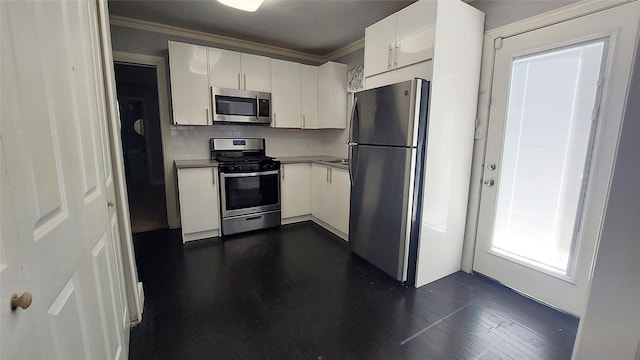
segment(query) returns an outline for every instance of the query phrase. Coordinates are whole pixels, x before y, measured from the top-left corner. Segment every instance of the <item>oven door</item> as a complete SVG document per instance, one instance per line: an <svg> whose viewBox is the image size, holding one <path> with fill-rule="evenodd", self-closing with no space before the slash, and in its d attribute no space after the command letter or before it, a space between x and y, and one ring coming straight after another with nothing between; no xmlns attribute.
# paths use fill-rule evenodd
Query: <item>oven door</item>
<svg viewBox="0 0 640 360"><path fill-rule="evenodd" d="M221 189L221 210L223 218L252 214L276 210L280 210L280 180L279 170L249 173L220 173Z"/></svg>

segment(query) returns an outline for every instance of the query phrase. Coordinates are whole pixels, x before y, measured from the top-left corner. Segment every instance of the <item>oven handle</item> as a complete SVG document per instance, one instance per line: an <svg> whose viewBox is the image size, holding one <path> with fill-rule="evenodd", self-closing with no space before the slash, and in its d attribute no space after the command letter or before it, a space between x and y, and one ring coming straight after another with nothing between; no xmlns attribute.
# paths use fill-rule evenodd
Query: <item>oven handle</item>
<svg viewBox="0 0 640 360"><path fill-rule="evenodd" d="M241 177L257 176L266 175L275 175L279 174L279 170L275 170L271 171L260 172L246 173L227 173L221 172L221 176L226 177L224 178Z"/></svg>

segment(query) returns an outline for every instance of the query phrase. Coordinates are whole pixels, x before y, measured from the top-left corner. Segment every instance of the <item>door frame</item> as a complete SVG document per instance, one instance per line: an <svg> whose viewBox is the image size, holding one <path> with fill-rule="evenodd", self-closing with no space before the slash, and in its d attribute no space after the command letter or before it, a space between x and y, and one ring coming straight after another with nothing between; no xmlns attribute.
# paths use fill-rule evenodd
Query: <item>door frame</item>
<svg viewBox="0 0 640 360"><path fill-rule="evenodd" d="M117 215L119 235L125 281L126 294L129 310L129 319L132 324L138 324L142 319L144 300L143 286L138 277L132 238L129 208L125 176L120 133L120 127L115 80L115 74L112 50L110 22L107 0L97 0L98 24L99 32L104 85L105 102L107 115L108 137L110 150L115 192L115 207Z"/></svg>
<svg viewBox="0 0 640 360"><path fill-rule="evenodd" d="M461 267L463 271L470 273L473 271L473 265L479 216L483 171L488 131L488 122L490 110L495 54L494 45L497 39L513 36L577 18L628 3L634 2L636 0L613 0L593 2L582 1L526 19L502 26L485 32L483 47L476 125L468 206Z"/></svg>
<svg viewBox="0 0 640 360"><path fill-rule="evenodd" d="M154 67L156 71L157 86L160 120L160 127L164 167L165 193L166 197L167 219L170 229L175 229L180 227L180 222L178 209L177 190L176 178L174 168L174 160L170 145L171 139L171 116L168 97L167 65L166 64L167 60L163 57L117 51L113 51L113 61L136 66Z"/></svg>

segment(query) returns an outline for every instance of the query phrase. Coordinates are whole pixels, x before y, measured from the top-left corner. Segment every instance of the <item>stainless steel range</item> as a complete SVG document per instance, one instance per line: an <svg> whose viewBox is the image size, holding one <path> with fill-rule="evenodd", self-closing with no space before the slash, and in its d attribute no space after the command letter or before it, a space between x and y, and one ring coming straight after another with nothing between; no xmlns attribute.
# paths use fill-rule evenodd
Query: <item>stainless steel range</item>
<svg viewBox="0 0 640 360"><path fill-rule="evenodd" d="M258 138L211 138L210 142L212 159L219 161L220 195L220 206L222 218L222 235L229 235L254 230L280 226L281 222L280 183L280 162L265 155L265 140Z"/></svg>

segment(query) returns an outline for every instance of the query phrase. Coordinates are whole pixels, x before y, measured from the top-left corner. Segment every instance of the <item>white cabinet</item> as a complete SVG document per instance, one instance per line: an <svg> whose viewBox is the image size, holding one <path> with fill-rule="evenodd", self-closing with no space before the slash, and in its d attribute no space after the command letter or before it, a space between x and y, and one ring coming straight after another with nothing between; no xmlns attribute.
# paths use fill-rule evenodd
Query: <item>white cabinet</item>
<svg viewBox="0 0 640 360"><path fill-rule="evenodd" d="M420 0L413 4L386 18L370 26L365 29L365 49L364 72L365 77L377 74L427 60L433 57L434 31L436 12L436 1Z"/></svg>
<svg viewBox="0 0 640 360"><path fill-rule="evenodd" d="M350 192L350 183L348 171L332 167L316 164L312 164L311 175L311 211L312 215L340 232L348 236L349 224Z"/></svg>
<svg viewBox="0 0 640 360"><path fill-rule="evenodd" d="M283 219L307 215L311 214L311 167L309 163L296 163L294 164L283 164L281 168L281 210Z"/></svg>
<svg viewBox="0 0 640 360"><path fill-rule="evenodd" d="M334 62L328 62L318 67L318 82L319 86L318 91L318 128L331 128L342 129L346 128L347 122L347 65Z"/></svg>
<svg viewBox="0 0 640 360"><path fill-rule="evenodd" d="M267 92L271 92L271 63L270 58L261 56L214 48L208 48L208 66L210 85L216 87L249 90Z"/></svg>
<svg viewBox="0 0 640 360"><path fill-rule="evenodd" d="M271 59L272 89L271 93L272 101L272 127L285 128L302 128L301 103L301 64L283 60Z"/></svg>
<svg viewBox="0 0 640 360"><path fill-rule="evenodd" d="M333 226L343 233L348 234L349 228L350 196L350 180L348 171L343 169L331 168L330 171L330 182L333 199L333 206L332 210L333 218L332 222Z"/></svg>
<svg viewBox="0 0 640 360"><path fill-rule="evenodd" d="M173 120L175 124L184 125L212 125L211 120L208 71L207 70L207 47L169 41L168 45L173 116Z"/></svg>
<svg viewBox="0 0 640 360"><path fill-rule="evenodd" d="M220 221L218 179L218 169L215 167L200 167L198 168L182 168L178 169L178 184L180 208L182 228L183 242L211 237L219 235Z"/></svg>
<svg viewBox="0 0 640 360"><path fill-rule="evenodd" d="M319 71L317 66L314 66L301 64L301 98L300 102L302 119L302 128L309 129L315 129L319 128L318 117L318 101L319 81L318 77Z"/></svg>

